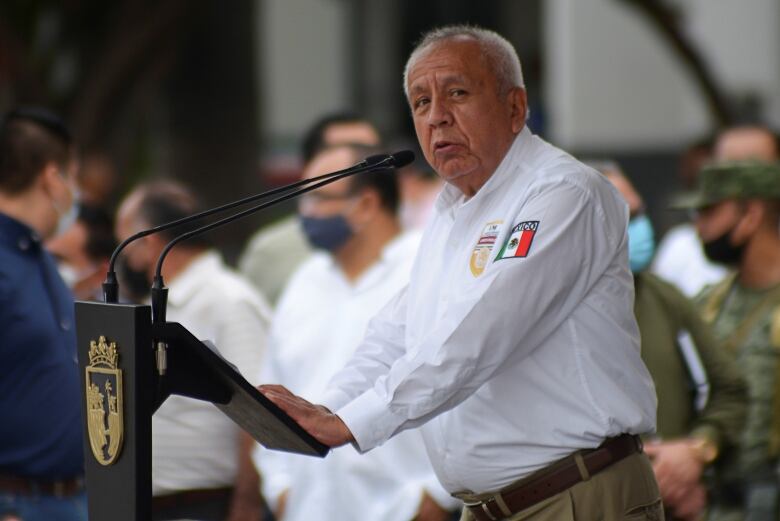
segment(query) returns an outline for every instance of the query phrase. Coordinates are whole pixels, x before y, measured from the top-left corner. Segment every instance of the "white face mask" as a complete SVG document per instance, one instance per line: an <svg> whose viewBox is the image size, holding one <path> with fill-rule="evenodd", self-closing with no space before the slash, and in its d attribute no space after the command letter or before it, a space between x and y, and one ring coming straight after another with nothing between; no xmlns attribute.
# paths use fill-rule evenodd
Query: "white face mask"
<svg viewBox="0 0 780 521"><path fill-rule="evenodd" d="M68 211L63 214L59 216L57 227L55 232L55 236L59 235L70 228L76 221L78 216L79 210L79 205L75 202L71 204L71 205Z"/></svg>
<svg viewBox="0 0 780 521"><path fill-rule="evenodd" d="M72 290L80 283L92 275L97 271L98 267L89 267L85 269L79 270L69 263L60 260L57 265L57 269L60 276L68 288Z"/></svg>
<svg viewBox="0 0 780 521"><path fill-rule="evenodd" d="M68 187L71 192L71 203L69 208L64 211L59 208L56 201L52 200L52 203L58 215L58 221L57 226L52 236L58 236L71 227L77 220L79 212L79 206L78 202L80 195L77 190L73 189L68 184Z"/></svg>
<svg viewBox="0 0 780 521"><path fill-rule="evenodd" d="M60 262L57 267L60 276L63 280L67 287L71 289L79 282L81 277L78 271L71 265L64 262Z"/></svg>

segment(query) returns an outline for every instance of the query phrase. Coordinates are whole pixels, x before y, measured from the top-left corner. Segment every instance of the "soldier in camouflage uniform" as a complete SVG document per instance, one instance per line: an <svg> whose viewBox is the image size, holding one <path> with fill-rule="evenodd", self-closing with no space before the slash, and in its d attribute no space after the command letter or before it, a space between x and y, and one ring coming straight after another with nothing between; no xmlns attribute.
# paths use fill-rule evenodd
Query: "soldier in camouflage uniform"
<svg viewBox="0 0 780 521"><path fill-rule="evenodd" d="M658 398L657 429L654 437L645 443L645 450L651 458L666 510L666 521L686 521L699 519L706 504L706 491L701 479L703 471L710 465L719 463L717 457L732 448L738 440L744 423L747 400L746 384L733 356L723 350L691 301L676 288L647 270L654 251L653 231L649 220L643 211L644 206L641 197L615 162L588 162L612 182L629 205L630 221L628 226L629 262L635 281L635 314L641 335L642 357L654 381Z"/></svg>
<svg viewBox="0 0 780 521"><path fill-rule="evenodd" d="M740 162L712 165L701 172L699 189L677 205L698 210L696 225L706 253L711 260L732 266L735 272L721 282L705 289L697 299L705 319L712 324L716 335L736 357L748 380L749 402L746 421L739 448L734 454L724 455L725 463L718 473L716 486L711 501L710 519L716 521L775 521L779 519L777 466L780 453L780 319L780 167L776 164Z"/></svg>

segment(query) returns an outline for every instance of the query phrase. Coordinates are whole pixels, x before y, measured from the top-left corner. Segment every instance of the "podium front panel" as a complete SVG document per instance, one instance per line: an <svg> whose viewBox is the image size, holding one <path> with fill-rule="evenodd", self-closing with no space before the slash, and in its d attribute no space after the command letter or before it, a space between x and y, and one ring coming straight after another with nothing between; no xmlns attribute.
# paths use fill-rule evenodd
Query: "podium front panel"
<svg viewBox="0 0 780 521"><path fill-rule="evenodd" d="M151 314L149 306L76 302L76 316L79 368L82 384L82 411L83 415L85 468L90 521L148 521L151 517L151 414L154 392L154 360L151 333Z"/></svg>

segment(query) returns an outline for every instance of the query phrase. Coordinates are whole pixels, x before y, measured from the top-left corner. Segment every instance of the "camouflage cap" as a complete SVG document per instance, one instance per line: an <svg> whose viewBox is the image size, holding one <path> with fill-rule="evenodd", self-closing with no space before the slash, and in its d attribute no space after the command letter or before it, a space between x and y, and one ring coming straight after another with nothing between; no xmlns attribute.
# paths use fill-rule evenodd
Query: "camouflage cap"
<svg viewBox="0 0 780 521"><path fill-rule="evenodd" d="M753 161L740 161L738 162L723 162L706 165L699 173L697 188L692 192L681 194L672 201L672 208L685 209L696 209L705 207L726 199L748 199L752 198L769 199L780 199L780 163L765 163Z"/></svg>

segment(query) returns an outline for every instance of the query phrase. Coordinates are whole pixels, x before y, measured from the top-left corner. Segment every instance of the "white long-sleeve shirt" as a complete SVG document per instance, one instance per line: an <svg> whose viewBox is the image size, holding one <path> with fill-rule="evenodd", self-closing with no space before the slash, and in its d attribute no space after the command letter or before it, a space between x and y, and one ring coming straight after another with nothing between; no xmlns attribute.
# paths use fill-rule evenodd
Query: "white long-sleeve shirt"
<svg viewBox="0 0 780 521"><path fill-rule="evenodd" d="M459 190L448 184L437 201L435 215L425 231L407 290L390 302L370 324L366 338L345 368L334 378L327 393L319 401L339 415L351 431L361 452L375 448L405 429L421 426L429 455L442 485L449 491L494 491L579 449L597 447L607 436L654 431L656 399L652 380L640 358L639 335L633 312L633 283L627 260L627 206L605 178L523 129L490 180L468 201Z"/></svg>
<svg viewBox="0 0 780 521"><path fill-rule="evenodd" d="M381 258L354 282L348 281L329 255L319 252L303 264L293 276L281 296L272 325L268 361L262 380L266 383L282 383L297 394L313 401L318 400L330 379L349 359L363 337L369 320L407 283L420 238L419 233L400 235L384 248ZM309 521L314 519L348 521L409 521L416 516L424 490L445 507L456 507L457 503L441 487L428 460L420 432L409 430L367 455L359 455L350 446L334 449L324 460L262 449L256 450L255 461L262 474L264 495L272 505L283 491L289 489L283 521Z"/></svg>
<svg viewBox="0 0 780 521"><path fill-rule="evenodd" d="M205 252L197 257L179 274L169 282L168 320L181 323L199 339L212 340L222 355L239 369L243 376L254 383L260 370L265 352L270 316L270 310L264 299L256 292L249 282L227 268L217 252ZM152 417L153 438L152 484L155 496L183 490L233 486L237 471L240 428L211 403L177 395L168 398Z"/></svg>

